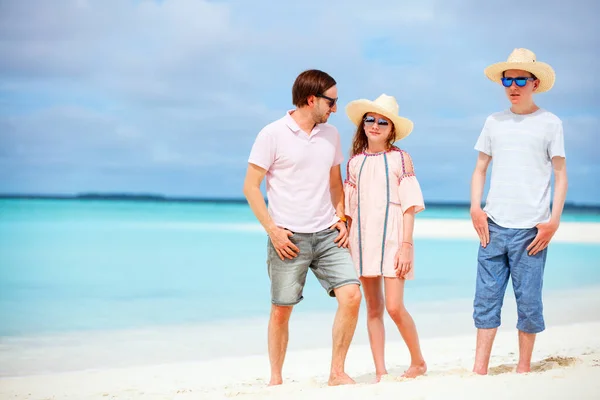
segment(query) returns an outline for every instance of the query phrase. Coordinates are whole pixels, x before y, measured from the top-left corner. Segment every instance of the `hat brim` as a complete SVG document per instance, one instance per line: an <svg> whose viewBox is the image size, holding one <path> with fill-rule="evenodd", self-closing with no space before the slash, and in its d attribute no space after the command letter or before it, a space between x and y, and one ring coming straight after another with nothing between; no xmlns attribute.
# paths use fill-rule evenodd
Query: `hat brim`
<svg viewBox="0 0 600 400"><path fill-rule="evenodd" d="M350 102L346 107L346 112L350 120L357 126L360 124L362 119L366 113L370 112L382 115L391 120L394 125L396 133L394 141L397 141L405 138L412 132L414 125L412 121L406 118L397 115L367 99L361 99Z"/></svg>
<svg viewBox="0 0 600 400"><path fill-rule="evenodd" d="M539 93L549 91L553 86L555 82L555 73L551 66L542 62L500 62L488 66L484 71L485 75L492 81L501 84L501 80L503 76L503 72L511 69L518 70L523 70L532 73L540 80L540 84L536 91Z"/></svg>

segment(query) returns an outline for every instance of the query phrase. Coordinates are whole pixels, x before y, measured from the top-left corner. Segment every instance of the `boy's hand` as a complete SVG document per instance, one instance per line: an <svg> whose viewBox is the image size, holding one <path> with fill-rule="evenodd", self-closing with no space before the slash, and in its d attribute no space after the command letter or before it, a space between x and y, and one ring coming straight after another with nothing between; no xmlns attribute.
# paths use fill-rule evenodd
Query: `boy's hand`
<svg viewBox="0 0 600 400"><path fill-rule="evenodd" d="M489 235L488 217L486 213L479 207L471 209L471 216L473 225L480 239L481 245L484 247L486 247L490 240Z"/></svg>
<svg viewBox="0 0 600 400"><path fill-rule="evenodd" d="M559 226L559 224L554 222L549 222L536 225L538 231L536 236L532 242L527 248L528 253L531 257L546 248Z"/></svg>

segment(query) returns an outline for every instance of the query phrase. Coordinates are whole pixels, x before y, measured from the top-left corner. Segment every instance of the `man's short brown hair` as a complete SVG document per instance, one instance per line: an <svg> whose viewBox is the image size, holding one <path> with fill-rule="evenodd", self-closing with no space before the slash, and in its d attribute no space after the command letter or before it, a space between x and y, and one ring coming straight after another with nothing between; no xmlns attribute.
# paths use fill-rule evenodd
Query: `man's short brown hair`
<svg viewBox="0 0 600 400"><path fill-rule="evenodd" d="M301 107L308 104L308 97L312 96L321 95L330 88L336 85L336 81L328 74L319 70L313 69L311 70L307 70L301 73L295 80L292 90L293 104L297 107Z"/></svg>

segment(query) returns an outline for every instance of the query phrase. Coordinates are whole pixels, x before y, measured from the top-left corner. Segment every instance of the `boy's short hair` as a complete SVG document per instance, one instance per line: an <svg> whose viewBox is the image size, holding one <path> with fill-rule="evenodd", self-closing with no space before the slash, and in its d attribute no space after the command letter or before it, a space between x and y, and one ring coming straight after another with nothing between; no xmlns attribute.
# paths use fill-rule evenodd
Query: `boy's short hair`
<svg viewBox="0 0 600 400"><path fill-rule="evenodd" d="M538 79L535 74L532 73L528 71L525 72L529 72L532 78L534 78L536 80ZM507 71L503 71L502 74L503 79L505 76L505 72Z"/></svg>

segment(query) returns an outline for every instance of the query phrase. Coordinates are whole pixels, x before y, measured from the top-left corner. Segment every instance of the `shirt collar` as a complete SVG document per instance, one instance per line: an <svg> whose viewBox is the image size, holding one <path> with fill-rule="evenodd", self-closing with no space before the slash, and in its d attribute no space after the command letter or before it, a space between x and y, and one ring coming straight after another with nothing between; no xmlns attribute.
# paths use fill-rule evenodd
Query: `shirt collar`
<svg viewBox="0 0 600 400"><path fill-rule="evenodd" d="M291 115L294 111L295 110L289 110L286 112L285 121L287 126L296 134L302 131L297 122L293 119ZM320 132L322 124L317 124L309 134L311 136L312 136Z"/></svg>

